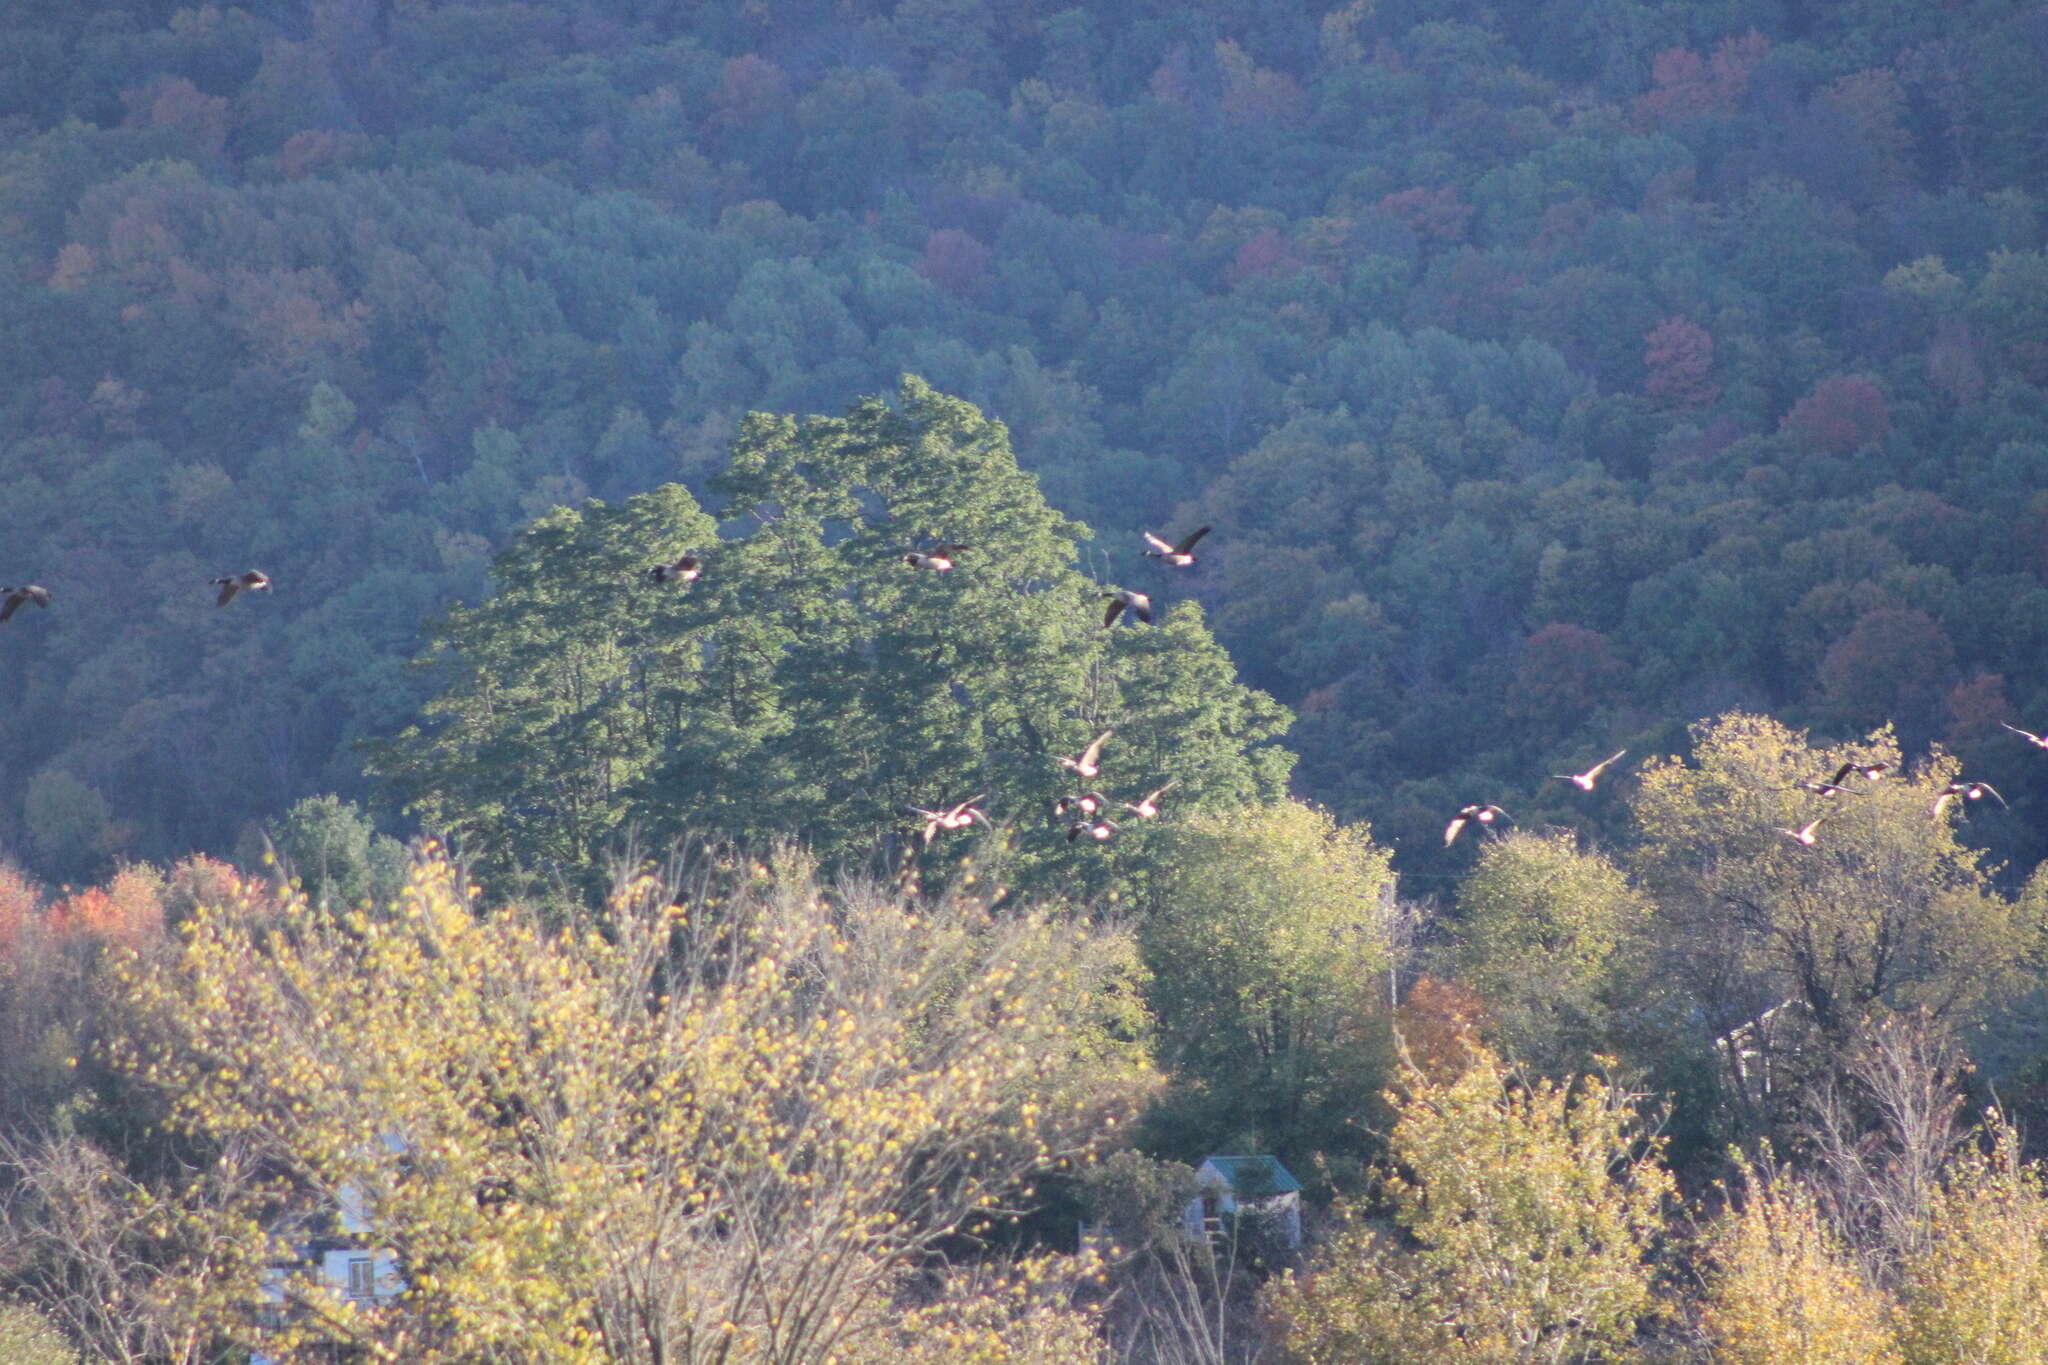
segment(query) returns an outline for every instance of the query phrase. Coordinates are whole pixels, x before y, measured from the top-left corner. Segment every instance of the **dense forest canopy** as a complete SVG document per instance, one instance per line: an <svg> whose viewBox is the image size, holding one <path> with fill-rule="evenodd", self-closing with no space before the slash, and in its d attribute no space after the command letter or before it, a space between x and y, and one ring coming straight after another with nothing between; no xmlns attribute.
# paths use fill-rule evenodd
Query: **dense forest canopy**
<svg viewBox="0 0 2048 1365"><path fill-rule="evenodd" d="M2004 0L1077 3L1073 0L12 0L0 15L0 1356L49 1365L389 1359L448 1365L1249 1365L1252 1360L1942 1365L2048 1356L2048 701L2048 9ZM1228 1211L1195 1171L1211 1155L1268 1182ZM312 1246L360 1251L368 1284L314 1270Z"/></svg>
<svg viewBox="0 0 2048 1365"><path fill-rule="evenodd" d="M1797 3L996 5L970 0L813 4L23 3L0 15L0 578L51 585L56 604L10 620L0 643L0 841L53 877L97 875L118 859L233 846L242 829L317 791L367 797L358 743L403 729L432 687L405 669L425 618L486 595L489 556L549 507L682 481L703 498L747 412L834 412L912 371L1002 420L1055 508L1096 526L1095 573L1133 579L1141 529L1220 525L1189 585L1249 680L1298 710L1299 789L1391 835L1411 876L1431 875L1439 813L1483 793L1547 818L1567 809L1543 775L1621 747L1671 752L1692 719L1738 704L1845 734L1890 718L1910 748L1941 738L2014 800L1972 831L2017 869L2038 860L2039 765L1996 724L2048 715L2043 486L2048 483L2048 260L2042 256L2048 20L2020 4ZM214 612L204 579L259 564L277 584L260 612Z"/></svg>

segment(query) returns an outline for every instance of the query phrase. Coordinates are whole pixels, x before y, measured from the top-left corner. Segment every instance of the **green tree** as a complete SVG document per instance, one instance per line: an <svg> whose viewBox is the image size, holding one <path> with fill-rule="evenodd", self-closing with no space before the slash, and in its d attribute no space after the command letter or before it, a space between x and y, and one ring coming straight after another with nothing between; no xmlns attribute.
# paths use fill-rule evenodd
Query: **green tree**
<svg viewBox="0 0 2048 1365"><path fill-rule="evenodd" d="M1607 857L1581 849L1574 835L1558 832L1515 831L1488 843L1456 894L1462 926L1456 956L1460 976L1484 996L1505 1050L1550 1074L1584 1070L1603 1046L1613 1046L1612 1014L1631 975L1630 960L1639 956L1652 910Z"/></svg>
<svg viewBox="0 0 2048 1365"><path fill-rule="evenodd" d="M23 803L23 819L37 859L54 877L85 881L101 872L107 855L110 807L98 790L63 769L52 767L39 772L28 784Z"/></svg>
<svg viewBox="0 0 2048 1365"><path fill-rule="evenodd" d="M1692 764L1669 760L1646 764L1632 805L1643 839L1631 865L1657 906L1658 971L1680 986L1717 1036L1790 999L1839 1053L1882 1013L1923 1007L1935 1019L1959 1023L2014 988L2031 937L2019 911L1988 884L1974 852L1958 842L1951 818L1929 819L1933 797L1957 772L1956 762L1937 751L1916 774L1901 774L1898 745L1887 727L1853 744L1820 746L1768 718L1735 712L1695 726ZM1888 765L1881 781L1851 775L1854 793L1823 800L1796 784L1828 776L1851 761ZM1811 847L1785 836L1820 818Z"/></svg>
<svg viewBox="0 0 2048 1365"><path fill-rule="evenodd" d="M1132 800L1172 778L1176 805L1233 807L1279 794L1292 759L1268 742L1285 728L1286 711L1240 683L1192 604L1174 607L1155 629L1102 630L1100 590L1073 568L1083 528L1054 513L1015 462L1003 426L907 377L892 402L862 400L844 418L748 416L716 488L732 535L720 541L680 488L634 498L620 511L558 509L529 529L497 563L498 595L481 607L454 613L434 644L450 680L427 709L431 733L401 736L375 763L432 826L478 836L487 849L581 866L636 819L657 838L698 830L800 838L829 859L864 855L906 825L905 806L935 807L981 793L996 818L1021 825L1018 855L1029 870L1067 851L1066 832L1043 821L1066 776L1055 760L1114 728L1101 785ZM633 583L638 568L689 549L704 555L704 578L685 589ZM938 541L967 544L950 572L914 570L903 558Z"/></svg>
<svg viewBox="0 0 2048 1365"><path fill-rule="evenodd" d="M368 900L387 902L396 894L405 874L408 855L397 840L379 834L361 808L332 794L299 800L280 821L275 839L276 851L284 858L287 870L298 878L307 896L316 903L352 905Z"/></svg>
<svg viewBox="0 0 2048 1365"><path fill-rule="evenodd" d="M643 780L682 727L696 699L703 652L702 608L696 599L645 581L645 569L716 543L715 525L679 485L667 485L613 509L593 500L580 511L560 507L532 524L492 565L497 592L479 607L452 610L421 662L440 677L440 691L423 709L432 737L411 728L371 753L370 769L390 781L429 827L484 846L498 865L582 867L621 830L633 784Z"/></svg>
<svg viewBox="0 0 2048 1365"><path fill-rule="evenodd" d="M0 1302L0 1359L12 1365L81 1365L81 1359L76 1350L32 1307L22 1303Z"/></svg>
<svg viewBox="0 0 2048 1365"><path fill-rule="evenodd" d="M1387 974L1393 960L1389 918L1394 886L1389 853L1374 846L1364 827L1341 828L1327 813L1294 801L1195 816L1169 831L1140 926L1161 1059L1171 1069L1172 1087L1149 1122L1159 1144L1193 1160L1214 1150L1272 1151L1304 1171L1319 1154L1356 1170L1369 1142L1359 1104L1383 1082L1389 1057Z"/></svg>
<svg viewBox="0 0 2048 1365"><path fill-rule="evenodd" d="M1391 1136L1386 1191L1405 1240L1346 1207L1342 1225L1301 1270L1274 1282L1269 1295L1289 1356L1305 1365L1404 1365L1423 1360L1459 1365L1621 1360L1641 1321L1657 1313L1651 1293L1653 1243L1661 1231L1662 1205L1674 1189L1637 1098L1590 1077L1570 1085L1543 1079L1525 1084L1482 1049L1460 1077L1433 1081L1411 1071Z"/></svg>

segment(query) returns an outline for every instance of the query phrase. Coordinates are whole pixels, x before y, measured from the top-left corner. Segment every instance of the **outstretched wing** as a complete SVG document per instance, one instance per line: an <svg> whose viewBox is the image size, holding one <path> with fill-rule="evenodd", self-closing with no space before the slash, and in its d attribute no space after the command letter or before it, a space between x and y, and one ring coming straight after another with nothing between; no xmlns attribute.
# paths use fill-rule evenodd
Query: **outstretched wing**
<svg viewBox="0 0 2048 1365"><path fill-rule="evenodd" d="M1211 527L1206 524L1184 538L1177 546L1173 547L1173 552L1179 554L1185 554L1210 531Z"/></svg>
<svg viewBox="0 0 2048 1365"><path fill-rule="evenodd" d="M1148 531L1142 533L1144 538L1157 553L1163 555L1175 552L1175 547L1157 535Z"/></svg>
<svg viewBox="0 0 2048 1365"><path fill-rule="evenodd" d="M26 598L26 594L22 592L8 592L0 601L0 623L3 623L11 617Z"/></svg>
<svg viewBox="0 0 2048 1365"><path fill-rule="evenodd" d="M1446 826L1444 838L1445 845L1448 846L1453 843L1467 822L1466 817L1460 816L1451 820Z"/></svg>
<svg viewBox="0 0 2048 1365"><path fill-rule="evenodd" d="M232 578L219 580L221 588L216 601L217 607L225 607L236 595L240 590L239 582Z"/></svg>
<svg viewBox="0 0 2048 1365"><path fill-rule="evenodd" d="M1114 735L1114 730L1110 729L1101 733L1089 744L1080 757L1081 766L1095 766L1098 762L1101 751L1106 740Z"/></svg>
<svg viewBox="0 0 2048 1365"><path fill-rule="evenodd" d="M1117 617L1124 609L1125 603L1120 597L1112 597L1110 601L1103 622L1105 628L1113 625Z"/></svg>

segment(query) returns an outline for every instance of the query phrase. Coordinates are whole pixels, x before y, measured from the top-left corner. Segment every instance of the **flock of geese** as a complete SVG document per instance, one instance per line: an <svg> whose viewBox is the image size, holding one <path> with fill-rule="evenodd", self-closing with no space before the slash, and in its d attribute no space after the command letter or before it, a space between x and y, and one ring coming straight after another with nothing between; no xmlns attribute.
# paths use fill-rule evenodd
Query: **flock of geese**
<svg viewBox="0 0 2048 1365"><path fill-rule="evenodd" d="M1053 821L1066 821L1068 841L1108 842L1120 827L1107 813L1112 803L1097 789L1059 797L1052 806ZM933 808L909 805L902 810L919 821L920 845L928 848L940 834L987 824L990 818L979 804L988 794L981 793L960 802ZM1888 764L1845 762L1830 776L1803 779L1786 790L1803 790L1826 802L1855 791L1849 780L1879 781L1889 769ZM1212 528L1206 524L1175 542L1145 531L1146 555L1176 569L1195 564L1194 547ZM2009 805L1989 782L1958 779L1947 784L1931 802L1930 814L1938 820L1952 803L1967 814L1968 804L1988 797ZM1461 807L1445 826L1444 845L1451 846L1469 825L1484 830L1512 817L1496 803L1472 803ZM1126 588L1101 594L1107 606L1101 629L1110 629L1125 612L1140 623L1152 623L1152 604L1149 595ZM924 550L904 554L903 563L918 571L949 572L971 544L939 541ZM643 575L656 586L692 583L702 576L702 562L693 555L648 566ZM207 580L217 591L216 607L225 607L242 592L266 591L272 586L266 573L253 570ZM53 596L46 587L33 583L0 588L0 623L6 623L25 603L48 609ZM1114 729L1102 731L1077 757L1057 756L1057 762L1079 779L1092 780L1100 774L1099 758ZM1624 748L1581 772L1551 775L1585 793L1593 793L1600 776L1628 753ZM1159 798L1177 784L1170 780L1137 800L1115 803L1139 820L1159 817ZM1824 813L1798 828L1776 830L1797 845L1813 847L1830 813ZM2048 753L2048 737L2002 722L2004 728Z"/></svg>
<svg viewBox="0 0 2048 1365"><path fill-rule="evenodd" d="M1112 803L1098 790L1060 797L1053 805L1053 819L1066 821L1069 843L1085 838L1100 845L1117 834L1119 823L1105 813ZM921 846L929 847L939 834L988 823L989 817L979 804L986 792L937 809L908 805L903 812L919 819ZM1147 555L1177 569L1195 564L1194 546L1211 530L1206 524L1174 543L1146 531ZM970 544L941 541L903 556L903 562L917 571L951 572L961 554L972 549ZM647 567L641 574L655 586L686 585L701 578L704 566L698 557L688 554ZM1151 597L1135 590L1120 589L1101 595L1108 605L1101 629L1111 628L1126 611L1138 622L1152 623ZM207 580L217 590L216 607L225 607L240 593L269 590L272 582L264 572L253 570ZM0 588L0 623L6 622L24 603L47 609L53 600L50 591L39 583ZM1100 775L1099 755L1115 731L1105 729L1076 757L1059 756L1057 762L1080 779L1092 779ZM1140 800L1116 803L1138 819L1149 820L1160 816L1159 798L1177 784L1170 781L1147 792Z"/></svg>
<svg viewBox="0 0 2048 1365"><path fill-rule="evenodd" d="M1891 765L1880 762L1859 763L1844 762L1831 776L1803 779L1782 790L1807 791L1825 802L1857 791L1849 783L1853 777L1874 783L1890 771ZM2010 808L2000 793L1988 782L1958 778L1946 784L1930 803L1930 815L1938 820L1952 803L1967 816L1968 804L1989 797ZM1448 848L1470 823L1484 829L1498 821L1511 819L1505 810L1494 804L1469 804L1461 808L1445 827L1444 842ZM1627 754L1626 748L1579 774L1553 774L1554 780L1569 782L1582 792L1592 792L1601 773ZM1818 828L1832 815L1826 812L1796 829L1777 828L1776 832L1804 848L1816 845ZM2002 722L2004 728L2023 737L2038 748L2048 751L2048 738Z"/></svg>
<svg viewBox="0 0 2048 1365"><path fill-rule="evenodd" d="M39 584L0 587L0 623L6 623L22 605L30 604L46 610L51 604L52 595L48 588ZM242 591L268 591L271 581L262 571L250 570L243 573L208 580L209 586L217 588L216 607L225 607Z"/></svg>
<svg viewBox="0 0 2048 1365"><path fill-rule="evenodd" d="M1050 811L1055 824L1064 822L1069 844L1085 838L1095 844L1105 843L1117 835L1120 823L1107 813L1113 803L1098 789L1057 797ZM902 810L921 822L918 829L920 847L927 848L943 833L989 824L989 817L979 804L988 793L980 793L960 802L934 809L910 804ZM1212 528L1206 524L1174 543L1147 531L1143 535L1148 547L1143 554L1174 568L1187 568L1197 561L1192 549ZM1149 595L1126 588L1101 594L1108 605L1100 629L1111 629L1125 612L1140 623L1152 623L1152 604ZM952 571L960 554L973 548L970 544L940 541L925 550L903 555L903 562L915 570L937 572ZM1090 782L1101 774L1101 751L1115 733L1113 728L1102 731L1076 756L1055 755L1057 763L1078 779ZM1141 821L1155 819L1162 813L1158 800L1178 783L1175 779L1152 789L1137 801L1122 801L1114 804Z"/></svg>

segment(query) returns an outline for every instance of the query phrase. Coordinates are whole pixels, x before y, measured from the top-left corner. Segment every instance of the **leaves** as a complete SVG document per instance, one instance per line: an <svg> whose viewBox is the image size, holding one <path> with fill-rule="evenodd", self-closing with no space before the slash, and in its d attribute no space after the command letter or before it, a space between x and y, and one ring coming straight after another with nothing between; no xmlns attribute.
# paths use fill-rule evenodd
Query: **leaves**
<svg viewBox="0 0 2048 1365"><path fill-rule="evenodd" d="M478 907L442 858L418 862L396 905L369 912L289 903L275 922L227 906L201 909L179 957L158 970L123 972L124 1024L110 1048L131 1082L162 1098L172 1127L202 1149L235 1146L277 1176L266 1205L188 1215L226 1250L225 1269L196 1275L176 1309L197 1327L285 1357L341 1344L426 1365L494 1356L535 1362L824 1360L882 1332L925 1254L996 1213L1036 1174L1083 1154L1150 1083L1138 1056L1098 1048L1096 994L1117 962L1116 938L1029 913L994 919L969 896L910 907L856 883L824 891L797 860L708 869L686 886L643 878L617 888L605 925L547 929L527 911ZM293 1218L311 1230L351 1207L368 1225L354 1233L393 1255L406 1292L386 1307L353 1310L315 1280L293 1280L281 1326L250 1325L232 1308ZM969 1303L958 1328L1007 1342L1011 1328ZM1081 1319L1024 1317L1069 1341Z"/></svg>
<svg viewBox="0 0 2048 1365"><path fill-rule="evenodd" d="M1421 1359L1481 1363L1620 1359L1640 1321L1655 1315L1649 1257L1673 1183L1655 1161L1659 1142L1648 1134L1640 1100L1589 1076L1571 1086L1543 1079L1524 1084L1483 1051L1461 1075L1440 1081L1409 1073L1388 1153L1400 1172L1384 1179L1396 1222L1412 1241L1402 1244L1351 1207L1348 1219L1302 1270L1276 1281L1269 1295L1291 1357L1311 1365L1365 1362L1387 1365Z"/></svg>

